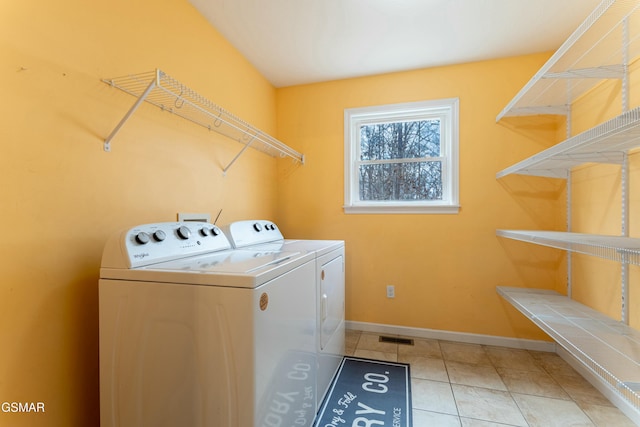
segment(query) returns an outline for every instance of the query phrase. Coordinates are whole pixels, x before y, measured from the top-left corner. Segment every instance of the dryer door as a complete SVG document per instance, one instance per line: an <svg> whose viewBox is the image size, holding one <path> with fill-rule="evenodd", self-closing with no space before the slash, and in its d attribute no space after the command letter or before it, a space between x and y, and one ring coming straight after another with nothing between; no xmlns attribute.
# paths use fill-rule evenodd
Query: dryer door
<svg viewBox="0 0 640 427"><path fill-rule="evenodd" d="M334 333L344 320L344 252L341 250L330 253L324 256L319 259L320 283L320 340L321 350L324 350Z"/></svg>

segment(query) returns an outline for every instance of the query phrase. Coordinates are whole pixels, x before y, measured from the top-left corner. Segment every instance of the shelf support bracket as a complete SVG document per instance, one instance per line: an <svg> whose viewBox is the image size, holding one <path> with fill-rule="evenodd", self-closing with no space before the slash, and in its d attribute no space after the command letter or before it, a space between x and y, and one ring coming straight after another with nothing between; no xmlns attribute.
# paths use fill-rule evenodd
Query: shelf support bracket
<svg viewBox="0 0 640 427"><path fill-rule="evenodd" d="M621 221L621 234L624 238L629 236L629 165L627 152L624 152L623 161L621 171L621 212L622 216ZM626 253L621 256L623 257L621 267L621 322L629 325L629 309L628 305L629 289L629 269L628 256Z"/></svg>
<svg viewBox="0 0 640 427"><path fill-rule="evenodd" d="M629 18L625 17L623 21L623 37L622 35L623 41L622 52L623 70L621 95L622 99L622 112L625 113L629 111L629 70L628 72L629 64Z"/></svg>
<svg viewBox="0 0 640 427"><path fill-rule="evenodd" d="M566 186L566 202L567 206L566 217L566 224L567 232L572 232L572 176L570 171L567 171ZM567 257L567 282L566 284L567 296L571 298L572 294L573 274L572 275L573 267L573 262L572 251L567 251L566 255Z"/></svg>
<svg viewBox="0 0 640 427"><path fill-rule="evenodd" d="M122 126L127 122L130 117L138 108L148 95L155 87L157 83L157 77L153 79L145 90L130 109L116 126L105 140L103 145L104 151L109 152L111 151L110 143L111 141L119 131Z"/></svg>
<svg viewBox="0 0 640 427"><path fill-rule="evenodd" d="M250 146L255 139L257 137L254 135L245 145L241 150L230 162L224 169L223 167L223 176L227 174L226 173L230 168L236 161Z"/></svg>
<svg viewBox="0 0 640 427"><path fill-rule="evenodd" d="M566 170L566 228L568 232L572 232L572 225L573 221L572 214L572 177L571 170ZM571 137L572 131L572 110L570 106L571 92L571 85L567 81L567 105L569 105L566 116L565 127L565 133L568 140ZM571 299L572 295L573 275L573 257L571 251L567 251L567 294Z"/></svg>

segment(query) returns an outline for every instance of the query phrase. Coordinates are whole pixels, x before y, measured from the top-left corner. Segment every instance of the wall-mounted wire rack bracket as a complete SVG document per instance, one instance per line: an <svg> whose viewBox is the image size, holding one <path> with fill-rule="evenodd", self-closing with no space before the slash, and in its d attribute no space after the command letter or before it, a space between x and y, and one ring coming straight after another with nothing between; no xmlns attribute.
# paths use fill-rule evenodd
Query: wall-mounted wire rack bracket
<svg viewBox="0 0 640 427"><path fill-rule="evenodd" d="M111 151L111 141L131 116L143 102L147 102L163 110L174 114L182 118L235 140L244 145L240 152L223 169L224 174L249 147L256 149L272 156L289 157L303 165L305 156L285 144L240 119L207 99L157 68L153 71L109 79L103 79L104 82L137 98L134 104L106 139L104 143L104 151Z"/></svg>
<svg viewBox="0 0 640 427"><path fill-rule="evenodd" d="M496 121L500 121L503 117L545 114L559 114L570 115L570 105L577 99L593 88L604 79L623 79L623 105L628 104L628 61L640 55L640 6L637 1L621 0L604 0L598 6L497 116Z"/></svg>

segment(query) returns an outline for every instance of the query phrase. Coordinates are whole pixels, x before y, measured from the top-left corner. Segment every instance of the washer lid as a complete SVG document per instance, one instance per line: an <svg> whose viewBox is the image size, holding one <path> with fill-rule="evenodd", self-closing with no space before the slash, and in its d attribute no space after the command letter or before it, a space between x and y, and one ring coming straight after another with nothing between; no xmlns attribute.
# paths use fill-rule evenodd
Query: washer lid
<svg viewBox="0 0 640 427"><path fill-rule="evenodd" d="M264 243L257 245L253 245L242 248L248 250L260 250L264 251L271 250L276 250L290 252L296 252L313 253L317 256L320 256L337 249L344 247L344 241L340 240L304 240L286 239L273 242Z"/></svg>
<svg viewBox="0 0 640 427"><path fill-rule="evenodd" d="M285 240L282 246L282 250L288 251L313 252L318 256L320 256L337 249L344 247L344 240Z"/></svg>
<svg viewBox="0 0 640 427"><path fill-rule="evenodd" d="M203 274L233 274L258 275L265 271L285 264L307 254L300 252L274 251L234 250L221 253L213 253L206 255L169 261L149 266L141 267L140 269L163 271L167 270L185 272L195 272Z"/></svg>
<svg viewBox="0 0 640 427"><path fill-rule="evenodd" d="M255 288L313 259L313 254L301 252L242 250L229 250L180 259L129 269L119 269L101 268L101 279L112 279L153 282L250 288Z"/></svg>

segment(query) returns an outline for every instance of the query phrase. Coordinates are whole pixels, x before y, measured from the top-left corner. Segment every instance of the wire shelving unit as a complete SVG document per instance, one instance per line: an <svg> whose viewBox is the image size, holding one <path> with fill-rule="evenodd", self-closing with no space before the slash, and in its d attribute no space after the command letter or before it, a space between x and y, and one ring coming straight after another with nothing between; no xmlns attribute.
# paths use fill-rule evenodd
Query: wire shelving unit
<svg viewBox="0 0 640 427"><path fill-rule="evenodd" d="M500 121L503 117L546 114L569 114L571 105L576 100L605 79L621 79L624 87L623 97L626 97L629 58L634 58L640 55L640 5L634 0L604 0L596 8L497 116L496 121Z"/></svg>
<svg viewBox="0 0 640 427"><path fill-rule="evenodd" d="M303 165L304 155L232 114L160 70L152 71L109 79L103 79L104 82L137 98L135 103L109 135L104 142L104 151L111 151L111 141L143 101L151 104L165 111L237 141L244 145L241 150L223 169L224 174L244 152L247 148L251 147L272 156L289 157Z"/></svg>
<svg viewBox="0 0 640 427"><path fill-rule="evenodd" d="M508 117L550 114L566 116L567 140L496 173L498 179L513 174L567 179L567 231L496 230L497 236L567 250L567 297L549 290L497 287L498 293L554 339L612 392L608 397L640 426L640 333L627 325L629 321L629 265L640 265L640 239L629 237L628 151L640 147L640 107L629 111L629 65L640 56L640 0L603 0L589 16L497 116L496 122ZM610 236L571 232L571 172L575 167L587 163L608 163L621 165L621 236ZM575 252L621 262L621 322L617 321L571 299L572 284L572 259L570 255ZM602 82L611 79L621 80L621 115L575 136L571 136L571 105Z"/></svg>

